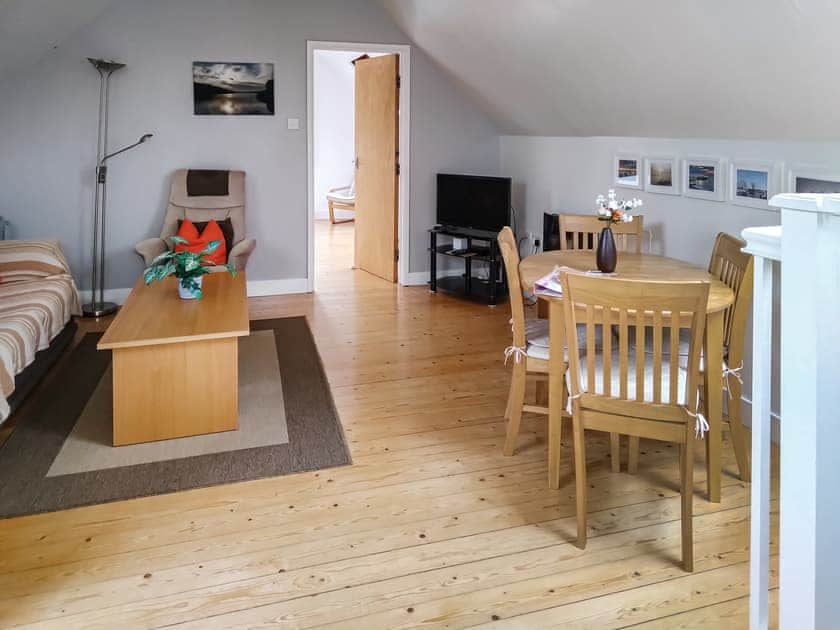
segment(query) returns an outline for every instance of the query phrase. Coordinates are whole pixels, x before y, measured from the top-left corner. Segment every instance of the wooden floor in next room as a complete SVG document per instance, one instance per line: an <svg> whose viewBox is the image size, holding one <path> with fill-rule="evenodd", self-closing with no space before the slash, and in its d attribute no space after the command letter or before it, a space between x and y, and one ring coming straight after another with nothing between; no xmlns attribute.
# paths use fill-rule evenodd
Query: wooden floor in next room
<svg viewBox="0 0 840 630"><path fill-rule="evenodd" d="M352 466L0 521L0 627L27 624L58 628L147 627L242 628L274 623L295 627L331 626L343 628L456 627L493 623L501 627L745 627L748 608L749 486L737 479L732 449L724 444L725 470L721 504L705 501L704 466L696 465L695 572L689 575L679 567L680 531L676 449L644 440L638 476L610 473L607 442L590 434L589 544L584 552L575 547L574 487L566 458L560 491L547 488L545 420L528 414L516 456L501 456L508 375L501 356L510 334L508 305L492 308L429 292L423 287L399 287L349 268L353 225L316 224L316 239L322 266L315 294L250 300L252 319L305 315L313 329L352 452Z"/></svg>

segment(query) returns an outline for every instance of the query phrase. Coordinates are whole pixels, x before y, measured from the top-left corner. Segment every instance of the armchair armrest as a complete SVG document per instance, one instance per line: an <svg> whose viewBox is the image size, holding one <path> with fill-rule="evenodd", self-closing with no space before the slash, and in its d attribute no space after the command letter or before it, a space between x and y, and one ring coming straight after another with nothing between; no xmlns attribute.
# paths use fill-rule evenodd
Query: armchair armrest
<svg viewBox="0 0 840 630"><path fill-rule="evenodd" d="M256 240L249 238L245 238L234 245L228 255L228 262L238 271L245 270L249 258L256 246Z"/></svg>
<svg viewBox="0 0 840 630"><path fill-rule="evenodd" d="M158 237L152 238L146 239L136 244L135 250L144 260L146 266L150 266L155 257L167 251L168 247L165 241Z"/></svg>

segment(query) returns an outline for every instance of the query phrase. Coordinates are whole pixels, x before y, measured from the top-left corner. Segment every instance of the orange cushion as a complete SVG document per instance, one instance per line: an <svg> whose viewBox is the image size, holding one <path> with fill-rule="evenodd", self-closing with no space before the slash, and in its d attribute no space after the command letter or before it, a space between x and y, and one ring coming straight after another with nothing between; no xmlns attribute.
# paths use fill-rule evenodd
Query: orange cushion
<svg viewBox="0 0 840 630"><path fill-rule="evenodd" d="M182 223L177 235L188 241L187 245L177 244L175 248L175 252L188 251L196 253L200 252L206 247L208 243L215 240L220 242L215 251L205 257L205 260L212 265L224 265L227 261L227 255L226 246L223 233L216 220L211 220L200 235L196 227L189 219L185 219Z"/></svg>

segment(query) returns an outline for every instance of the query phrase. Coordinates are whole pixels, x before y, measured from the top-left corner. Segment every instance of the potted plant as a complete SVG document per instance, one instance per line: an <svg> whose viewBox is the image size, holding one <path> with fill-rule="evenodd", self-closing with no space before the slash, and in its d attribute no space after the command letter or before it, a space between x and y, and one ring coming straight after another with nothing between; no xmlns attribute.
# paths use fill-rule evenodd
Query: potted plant
<svg viewBox="0 0 840 630"><path fill-rule="evenodd" d="M613 223L631 222L634 218L629 211L642 206L643 202L639 199L635 198L628 200L617 200L615 190L610 189L607 196L600 195L596 198L598 220L608 222L607 226L603 228L599 238L596 253L596 263L599 270L604 273L612 273L615 269L617 262L617 254L614 237L611 227Z"/></svg>
<svg viewBox="0 0 840 630"><path fill-rule="evenodd" d="M175 246L188 244L187 240L178 236L172 236L173 249L158 255L144 272L144 280L147 285L173 275L178 280L178 292L181 299L200 299L202 295L202 280L204 275L210 272L211 265L206 264L205 256L209 255L219 247L220 241L216 240L210 241L201 252L175 251ZM227 263L225 267L232 276L236 276L236 271L231 264Z"/></svg>

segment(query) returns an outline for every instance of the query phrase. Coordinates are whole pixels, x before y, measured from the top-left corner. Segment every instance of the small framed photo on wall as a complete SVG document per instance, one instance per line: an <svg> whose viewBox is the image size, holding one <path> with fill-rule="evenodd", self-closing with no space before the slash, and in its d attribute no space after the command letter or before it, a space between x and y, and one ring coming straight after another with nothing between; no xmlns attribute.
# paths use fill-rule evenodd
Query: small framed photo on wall
<svg viewBox="0 0 840 630"><path fill-rule="evenodd" d="M644 174L644 188L647 192L676 195L680 195L679 180L679 162L677 157L669 156L660 156L658 157L646 157L644 161L645 165Z"/></svg>
<svg viewBox="0 0 840 630"><path fill-rule="evenodd" d="M832 172L826 169L817 167L799 167L793 166L788 173L787 192L796 193L827 194L840 194L840 172Z"/></svg>
<svg viewBox="0 0 840 630"><path fill-rule="evenodd" d="M720 158L685 158L683 162L682 176L683 192L685 196L715 201L723 201L726 189L726 176L724 160Z"/></svg>
<svg viewBox="0 0 840 630"><path fill-rule="evenodd" d="M769 199L780 191L778 179L779 168L771 162L755 162L733 161L730 166L729 189L729 199L732 204L763 209L770 209Z"/></svg>
<svg viewBox="0 0 840 630"><path fill-rule="evenodd" d="M614 157L613 176L615 186L635 189L640 190L643 188L642 175L642 160L640 155L636 154L619 154Z"/></svg>

